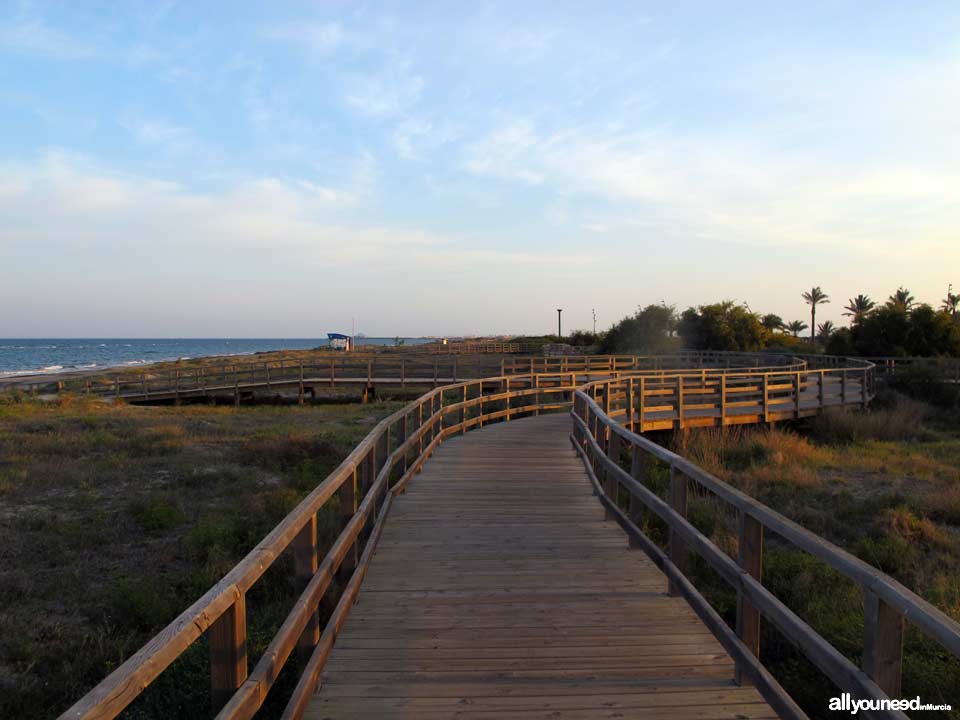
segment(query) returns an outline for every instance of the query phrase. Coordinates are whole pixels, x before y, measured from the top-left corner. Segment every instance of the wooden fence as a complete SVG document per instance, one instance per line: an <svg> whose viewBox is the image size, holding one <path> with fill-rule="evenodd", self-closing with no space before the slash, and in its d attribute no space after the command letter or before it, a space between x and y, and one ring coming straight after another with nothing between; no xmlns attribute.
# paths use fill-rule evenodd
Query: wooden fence
<svg viewBox="0 0 960 720"><path fill-rule="evenodd" d="M619 379L596 382L575 392L572 440L609 515L623 527L633 543L642 548L669 578L671 594L683 596L736 661L738 676L749 678L782 717L800 718L805 716L759 661L761 616L771 623L841 690L858 698L877 699L900 697L905 625L907 620L955 656L960 658L960 625L889 576L807 530L666 449L635 433L605 411L596 398L610 398L626 390L630 380ZM771 531L787 542L821 560L860 587L864 595L865 621L862 668L858 668L764 586L762 580L764 531ZM738 520L738 556L731 558L691 524L686 513L689 484L736 513ZM690 551L695 553L738 594L736 630L731 629L686 576ZM667 525L669 538L666 552L642 532L637 525L642 508L651 512ZM670 481L667 501L648 488L650 467L656 460L669 466ZM891 711L883 716L905 718L903 712ZM629 500L621 503L621 490Z"/></svg>
<svg viewBox="0 0 960 720"><path fill-rule="evenodd" d="M262 704L289 657L298 647L309 659L282 717L301 718L339 631L358 592L393 497L402 490L443 439L492 422L508 421L520 415L569 408L574 390L570 376L544 375L505 376L449 385L432 390L379 423L335 471L316 488L227 575L61 717L90 719L114 718L150 685L170 664L205 633L209 640L212 697L217 718L251 718ZM296 578L302 593L264 653L247 675L247 594L284 552L293 554ZM317 515L336 495L345 526L322 560L318 558ZM348 581L326 626L320 631L317 609L338 573Z"/></svg>
<svg viewBox="0 0 960 720"><path fill-rule="evenodd" d="M203 634L209 638L212 700L217 718L251 718L263 704L281 670L295 651L308 659L282 717L301 718L358 591L393 500L445 438L494 422L507 422L519 416L573 408L573 432L571 438L606 509L669 577L672 593L683 595L736 661L739 673L752 681L783 717L802 718L803 714L758 660L761 615L771 622L841 689L867 699L898 695L905 619L960 658L960 625L887 576L630 429L642 425L649 412L633 412L633 402L624 402L641 378L617 371L621 376L596 379L579 388L586 376L568 372L506 375L449 384L430 391L379 423L346 459L218 583L70 709L61 718L114 718ZM765 528L822 560L863 588L866 608L863 669L856 667L762 585L762 548ZM283 554L290 554L301 594L267 648L248 673L246 595ZM734 561L687 520L687 490L691 482L737 512L739 527L739 556ZM737 631L731 630L685 576L689 551L695 552L739 593ZM317 541L317 513L331 506L342 516L342 530L322 559ZM669 528L669 546L666 553L640 531L635 522L641 506L659 516ZM664 501L644 484L651 461L667 463L670 469L670 501ZM346 584L327 623L321 629L317 610L337 576ZM866 396L853 399L858 406L870 398L869 368L862 367ZM631 498L625 508L618 503L621 489ZM839 367L824 373L850 373L852 368ZM668 375L649 382L671 380Z"/></svg>

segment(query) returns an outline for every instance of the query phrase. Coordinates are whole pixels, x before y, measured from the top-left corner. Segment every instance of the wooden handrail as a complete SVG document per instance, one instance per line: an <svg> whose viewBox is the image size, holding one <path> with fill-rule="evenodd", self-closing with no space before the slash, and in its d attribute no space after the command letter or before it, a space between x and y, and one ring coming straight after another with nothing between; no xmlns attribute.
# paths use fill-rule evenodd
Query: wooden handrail
<svg viewBox="0 0 960 720"><path fill-rule="evenodd" d="M894 579L802 527L708 473L682 457L631 431L611 416L608 404L616 385L631 382L626 378L589 383L575 393L573 415L574 429L571 438L608 510L632 537L671 576L671 587L679 588L678 576L682 576L682 556L692 549L738 593L739 640L755 657L759 651L759 627L751 613L767 618L842 689L861 697L882 698L899 695L904 621L909 621L955 656L960 658L960 625ZM826 563L863 588L867 608L864 669L857 668L763 586L760 575L763 530L768 530ZM692 525L676 502L669 504L643 485L645 454L667 464L671 470L672 498L678 485L693 481L736 510L740 520L741 556L735 562ZM626 489L632 501L643 505L667 523L671 549L669 557L641 533L629 515L614 507L621 487ZM741 672L751 677L769 702L782 701L776 686L757 676L756 668L732 650ZM680 589L696 609L704 600L693 588ZM621 448L631 451L631 473L620 467Z"/></svg>
<svg viewBox="0 0 960 720"><path fill-rule="evenodd" d="M818 665L863 696L879 697L891 687L890 667L899 668L891 639L898 618L905 617L960 656L960 635L957 624L896 582L660 446L633 432L636 406L641 420L655 397L676 378L678 391L693 405L700 392L716 385L721 391L721 413L737 404L737 393L750 393L760 383L775 394L802 388L801 374L821 377L820 407L823 403L823 378L839 372L861 375L862 403L869 401L871 367L764 371L758 360L754 369L714 375L705 367L657 377L638 374L632 369L506 374L438 386L379 422L347 458L215 586L60 717L65 718L114 718L201 635L211 630L211 675L218 718L249 718L258 710L294 649L299 646L309 659L284 717L300 717L360 584L392 501L445 439L492 422L574 406L574 440L610 516L624 526L632 541L646 550L670 579L672 591L684 596L735 659L738 668L764 690L767 698L784 716L800 718L802 713L755 658L760 638L750 612L769 618ZM770 530L825 561L864 587L874 625L866 643L870 676L857 669L763 587L759 572L763 529ZM297 554L296 571L302 594L247 678L245 596L272 565L289 548ZM685 487L691 479L737 509L741 518L745 554L737 562L725 555L685 519ZM741 635L732 634L684 575L683 559L690 550L698 553L737 590L741 605ZM647 507L664 519L671 531L671 553L663 554L616 504L618 488L626 487L632 500ZM316 558L316 514L336 494L349 513L343 529L320 563ZM644 455L668 462L675 479L670 505L642 485ZM318 608L338 571L351 573L342 597L322 633L315 623ZM629 474L619 464L623 449L631 450L634 466ZM299 364L291 369L300 377Z"/></svg>
<svg viewBox="0 0 960 720"><path fill-rule="evenodd" d="M304 642L305 631L338 569L363 541L364 531L372 517L376 519L362 556L335 611L319 640L309 638L312 654L304 677L310 693L331 645L351 603L344 600L358 588L393 494L399 493L444 439L487 423L547 409L567 408L572 403L575 376L554 374L535 376L499 376L438 387L379 422L347 458L239 563L225 577L66 712L60 718L114 718L205 632L211 631L211 674L215 702L221 718L249 718L258 710L295 646ZM365 495L304 588L301 595L248 678L246 674L246 593L316 518L316 513L336 494L353 487L362 476L371 479L371 467L377 469L370 485L357 490ZM303 690L292 697L286 716L299 717ZM416 412L417 425L411 429L408 419ZM391 488L390 484L396 470L400 475Z"/></svg>

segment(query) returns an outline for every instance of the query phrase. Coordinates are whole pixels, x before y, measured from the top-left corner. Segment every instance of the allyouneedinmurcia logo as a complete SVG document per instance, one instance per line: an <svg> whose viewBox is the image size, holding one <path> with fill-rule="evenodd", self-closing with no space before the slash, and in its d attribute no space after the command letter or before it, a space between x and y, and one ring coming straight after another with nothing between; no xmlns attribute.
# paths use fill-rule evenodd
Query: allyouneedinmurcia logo
<svg viewBox="0 0 960 720"><path fill-rule="evenodd" d="M846 711L854 715L861 711L918 711L922 710L941 711L950 711L953 706L946 704L938 705L924 702L918 697L910 699L855 699L849 693L845 693L840 696L831 698L829 704L829 709L835 711Z"/></svg>

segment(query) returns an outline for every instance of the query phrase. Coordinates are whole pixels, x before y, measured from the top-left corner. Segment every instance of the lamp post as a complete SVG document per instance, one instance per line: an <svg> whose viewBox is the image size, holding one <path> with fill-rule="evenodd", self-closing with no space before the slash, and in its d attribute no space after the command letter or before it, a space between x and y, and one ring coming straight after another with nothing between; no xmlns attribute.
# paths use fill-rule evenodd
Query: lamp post
<svg viewBox="0 0 960 720"><path fill-rule="evenodd" d="M558 318L558 341L562 341L562 335L561 318L562 308L557 308Z"/></svg>

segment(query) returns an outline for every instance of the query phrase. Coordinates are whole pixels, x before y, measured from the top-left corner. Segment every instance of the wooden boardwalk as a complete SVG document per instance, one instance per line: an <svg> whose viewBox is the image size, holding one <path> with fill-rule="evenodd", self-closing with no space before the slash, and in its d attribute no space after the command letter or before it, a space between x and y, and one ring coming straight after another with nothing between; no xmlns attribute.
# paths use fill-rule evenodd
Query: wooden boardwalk
<svg viewBox="0 0 960 720"><path fill-rule="evenodd" d="M564 412L497 424L445 442L393 505L355 606L339 635L306 716L315 720L355 718L692 718L771 718L777 715L753 688L733 684L734 663L682 598L667 596L667 580L643 552L630 548L621 527L608 520L569 441L571 418Z"/></svg>

